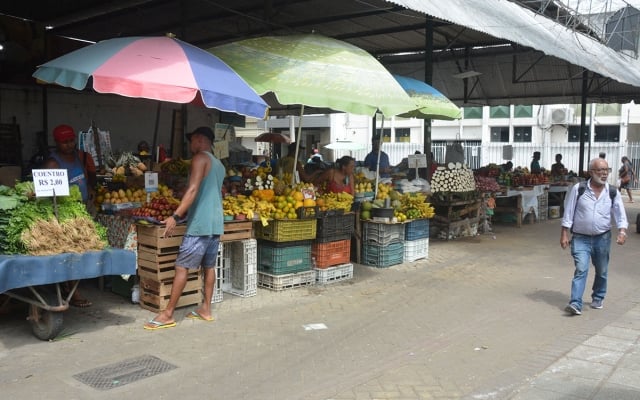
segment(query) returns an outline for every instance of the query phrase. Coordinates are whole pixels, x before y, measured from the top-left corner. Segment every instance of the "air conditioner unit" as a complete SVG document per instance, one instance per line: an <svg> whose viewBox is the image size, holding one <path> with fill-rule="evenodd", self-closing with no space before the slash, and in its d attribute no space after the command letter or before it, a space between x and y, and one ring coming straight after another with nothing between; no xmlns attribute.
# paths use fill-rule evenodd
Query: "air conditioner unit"
<svg viewBox="0 0 640 400"><path fill-rule="evenodd" d="M573 120L573 109L568 107L563 107L559 108L552 108L550 114L550 123L553 125L565 125L570 124Z"/></svg>

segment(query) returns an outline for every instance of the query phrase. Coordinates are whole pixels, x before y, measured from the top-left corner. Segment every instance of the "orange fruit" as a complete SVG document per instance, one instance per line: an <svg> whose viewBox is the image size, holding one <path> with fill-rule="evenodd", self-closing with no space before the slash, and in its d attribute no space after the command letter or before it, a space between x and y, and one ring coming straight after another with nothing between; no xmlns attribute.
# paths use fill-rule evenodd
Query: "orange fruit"
<svg viewBox="0 0 640 400"><path fill-rule="evenodd" d="M293 192L293 198L297 201L302 201L304 200L304 196L301 191L297 191Z"/></svg>

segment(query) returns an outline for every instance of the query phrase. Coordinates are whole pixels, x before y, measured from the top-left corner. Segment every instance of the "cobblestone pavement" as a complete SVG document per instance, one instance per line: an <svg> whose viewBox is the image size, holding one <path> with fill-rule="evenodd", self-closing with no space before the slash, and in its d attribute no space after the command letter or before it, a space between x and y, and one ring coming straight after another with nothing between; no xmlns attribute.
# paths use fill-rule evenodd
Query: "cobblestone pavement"
<svg viewBox="0 0 640 400"><path fill-rule="evenodd" d="M64 333L51 343L34 339L21 311L0 317L0 391L6 399L253 399L311 399L316 400L391 399L640 399L640 304L638 263L640 234L630 233L626 246L614 246L611 261L609 291L603 310L586 309L580 317L569 317L562 311L568 299L573 266L570 254L559 247L559 219L516 227L496 224L494 233L446 242L430 239L429 259L382 269L355 265L353 280L280 292L259 289L256 297L242 298L227 294L214 308L215 323L183 319L193 306L176 311L177 327L150 332L141 327L153 314L112 293L98 291L90 281L82 287L95 305L86 309L71 309L64 314ZM178 368L108 390L96 390L78 381L73 375L142 355L153 355ZM626 203L632 223L640 207Z"/></svg>

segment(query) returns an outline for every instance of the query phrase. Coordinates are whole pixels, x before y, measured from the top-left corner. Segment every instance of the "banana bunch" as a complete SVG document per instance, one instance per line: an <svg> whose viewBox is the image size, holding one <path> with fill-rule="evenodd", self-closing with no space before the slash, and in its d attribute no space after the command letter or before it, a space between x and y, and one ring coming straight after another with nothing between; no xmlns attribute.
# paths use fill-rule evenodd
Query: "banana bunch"
<svg viewBox="0 0 640 400"><path fill-rule="evenodd" d="M165 162L161 164L161 171L172 175L181 176L187 176L190 168L190 163L184 160L177 158L179 159L174 159Z"/></svg>
<svg viewBox="0 0 640 400"><path fill-rule="evenodd" d="M400 210L406 215L408 219L431 218L434 216L435 212L434 208L426 200L426 195L423 193L416 192L418 193L406 193L400 196Z"/></svg>
<svg viewBox="0 0 640 400"><path fill-rule="evenodd" d="M344 192L342 193L325 193L323 196L324 206L328 209L341 209L347 212L349 212L351 209L353 201L353 195Z"/></svg>
<svg viewBox="0 0 640 400"><path fill-rule="evenodd" d="M254 210L259 214L261 218L273 218L277 210L273 202L266 200L254 200Z"/></svg>
<svg viewBox="0 0 640 400"><path fill-rule="evenodd" d="M237 196L226 196L223 200L223 214L226 215L235 216L240 214L244 214L249 219L253 219L254 215L254 208L255 204L254 200L250 197L239 195Z"/></svg>

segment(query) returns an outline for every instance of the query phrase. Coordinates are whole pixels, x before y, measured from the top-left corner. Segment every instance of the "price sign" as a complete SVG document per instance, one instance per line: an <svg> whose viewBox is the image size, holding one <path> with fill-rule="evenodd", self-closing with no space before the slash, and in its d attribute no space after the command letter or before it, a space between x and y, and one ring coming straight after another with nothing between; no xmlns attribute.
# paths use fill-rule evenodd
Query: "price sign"
<svg viewBox="0 0 640 400"><path fill-rule="evenodd" d="M408 167L411 168L426 168L427 166L426 154L415 154L413 155L408 155Z"/></svg>
<svg viewBox="0 0 640 400"><path fill-rule="evenodd" d="M33 169L32 173L36 197L68 196L69 196L69 183L66 169Z"/></svg>
<svg viewBox="0 0 640 400"><path fill-rule="evenodd" d="M301 190L304 199L314 199L316 198L314 190L309 188L303 188Z"/></svg>
<svg viewBox="0 0 640 400"><path fill-rule="evenodd" d="M144 176L145 178L145 190L147 193L156 192L158 191L158 173L156 172L145 172Z"/></svg>

